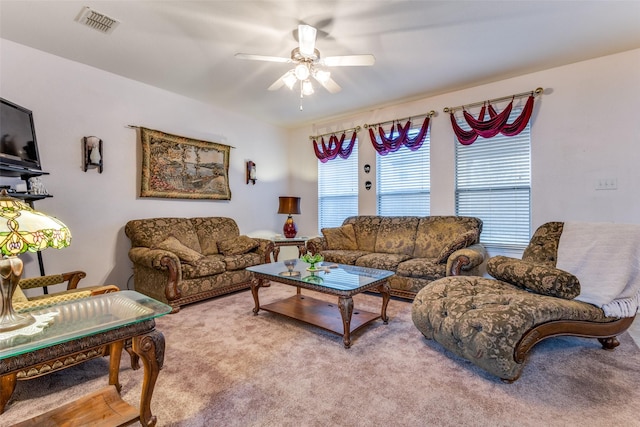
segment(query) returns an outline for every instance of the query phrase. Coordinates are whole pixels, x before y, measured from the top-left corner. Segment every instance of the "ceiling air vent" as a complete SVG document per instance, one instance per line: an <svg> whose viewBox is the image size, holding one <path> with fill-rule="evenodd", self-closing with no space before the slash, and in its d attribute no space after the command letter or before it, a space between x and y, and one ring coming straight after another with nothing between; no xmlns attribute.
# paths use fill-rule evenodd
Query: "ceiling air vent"
<svg viewBox="0 0 640 427"><path fill-rule="evenodd" d="M76 19L76 21L98 31L106 34L110 34L120 22L115 19L98 12L88 7L84 7Z"/></svg>

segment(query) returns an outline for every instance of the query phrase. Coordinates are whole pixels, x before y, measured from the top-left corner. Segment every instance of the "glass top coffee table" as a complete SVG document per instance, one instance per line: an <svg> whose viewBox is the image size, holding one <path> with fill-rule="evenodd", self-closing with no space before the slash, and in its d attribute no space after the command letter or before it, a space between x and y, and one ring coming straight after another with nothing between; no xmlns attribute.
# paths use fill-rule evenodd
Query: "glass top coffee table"
<svg viewBox="0 0 640 427"><path fill-rule="evenodd" d="M298 260L294 266L285 266L289 261L264 264L247 268L253 275L251 288L255 304L253 311L256 316L260 309L293 318L343 336L343 341L345 348L351 347L351 334L381 317L385 325L388 321L386 310L390 297L387 279L395 273L390 271L337 264L326 263L315 271L308 271L309 264ZM258 288L268 286L269 280L297 287L297 293L291 297L265 305L259 305ZM379 314L358 310L354 311L353 295L372 290L380 292L382 296L382 306ZM300 293L301 288L338 297L338 308L333 304Z"/></svg>

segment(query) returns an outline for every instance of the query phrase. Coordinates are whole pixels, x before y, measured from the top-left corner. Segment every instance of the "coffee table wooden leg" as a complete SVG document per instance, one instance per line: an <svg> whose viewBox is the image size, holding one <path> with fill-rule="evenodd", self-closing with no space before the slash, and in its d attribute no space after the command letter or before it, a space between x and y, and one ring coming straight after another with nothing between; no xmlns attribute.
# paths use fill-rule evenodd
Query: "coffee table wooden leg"
<svg viewBox="0 0 640 427"><path fill-rule="evenodd" d="M381 320L383 320L384 324L388 324L388 317L386 312L388 303L390 299L390 287L387 281L378 287L378 290L382 296Z"/></svg>
<svg viewBox="0 0 640 427"><path fill-rule="evenodd" d="M352 297L339 297L339 302L338 304L342 318L344 331L343 337L343 341L345 348L349 348L351 345L351 339L350 335L351 329L351 320L353 312L353 301Z"/></svg>
<svg viewBox="0 0 640 427"><path fill-rule="evenodd" d="M13 373L0 377L0 414L3 413L6 405L9 400L14 392L17 380L17 374Z"/></svg>
<svg viewBox="0 0 640 427"><path fill-rule="evenodd" d="M262 279L260 279L252 278L250 286L254 301L255 307L254 305L253 311L254 315L258 314L260 308L258 292L260 287L262 286Z"/></svg>
<svg viewBox="0 0 640 427"><path fill-rule="evenodd" d="M109 377L109 385L114 385L117 391L120 392L121 390L121 385L119 382L119 373L121 358L122 351L124 346L124 341L118 341L111 344L109 350L110 354Z"/></svg>
<svg viewBox="0 0 640 427"><path fill-rule="evenodd" d="M132 348L135 353L140 356L144 369L144 374L140 404L140 423L144 426L154 427L156 423L156 417L152 415L150 405L153 392L159 372L163 365L165 348L165 340L163 334L158 331L154 330L145 335L133 337Z"/></svg>

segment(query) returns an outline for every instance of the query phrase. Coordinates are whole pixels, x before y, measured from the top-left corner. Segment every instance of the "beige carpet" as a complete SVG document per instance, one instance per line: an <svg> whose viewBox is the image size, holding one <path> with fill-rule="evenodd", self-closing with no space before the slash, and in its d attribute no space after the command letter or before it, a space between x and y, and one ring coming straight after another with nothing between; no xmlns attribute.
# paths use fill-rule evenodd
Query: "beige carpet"
<svg viewBox="0 0 640 427"><path fill-rule="evenodd" d="M435 343L426 341L411 322L409 302L392 300L389 305L390 323L384 326L380 320L356 335L352 347L345 349L339 336L269 313L252 314L253 300L248 291L185 307L180 313L157 319L158 328L165 334L167 345L165 365L159 377L152 405L159 426L505 426L640 426L640 350L626 332L620 337L621 345L614 351L602 351L597 341L577 338L555 338L539 344L534 350L520 380L513 384L506 384L445 351ZM107 385L107 359L100 359L38 379L18 383L15 394L4 415L0 416L0 425L7 426ZM124 399L137 406L142 371L132 371L124 356L121 378ZM291 294L295 289L279 284L260 290L264 302ZM379 311L380 298L374 295L356 296L356 307Z"/></svg>

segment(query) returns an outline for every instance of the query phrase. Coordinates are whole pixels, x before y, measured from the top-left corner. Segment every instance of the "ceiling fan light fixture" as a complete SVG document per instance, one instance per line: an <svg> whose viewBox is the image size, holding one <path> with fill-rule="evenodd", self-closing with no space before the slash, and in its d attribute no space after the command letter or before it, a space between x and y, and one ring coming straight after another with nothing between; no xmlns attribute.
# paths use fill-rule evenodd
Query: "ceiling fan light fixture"
<svg viewBox="0 0 640 427"><path fill-rule="evenodd" d="M304 81L305 80L309 77L310 71L308 65L305 63L301 63L296 66L294 70L295 76L298 80Z"/></svg>
<svg viewBox="0 0 640 427"><path fill-rule="evenodd" d="M293 70L290 70L289 72L285 74L282 78L283 83L291 90L294 86L298 80L295 75Z"/></svg>
<svg viewBox="0 0 640 427"><path fill-rule="evenodd" d="M306 56L310 56L314 55L316 34L317 30L313 27L308 25L299 25L298 29L299 49L301 54Z"/></svg>
<svg viewBox="0 0 640 427"><path fill-rule="evenodd" d="M302 82L302 94L306 96L312 95L314 93L314 89L312 84L311 81L307 80L306 80Z"/></svg>
<svg viewBox="0 0 640 427"><path fill-rule="evenodd" d="M314 77L319 83L324 84L328 82L330 78L331 74L329 71L325 70L318 69L314 69Z"/></svg>

